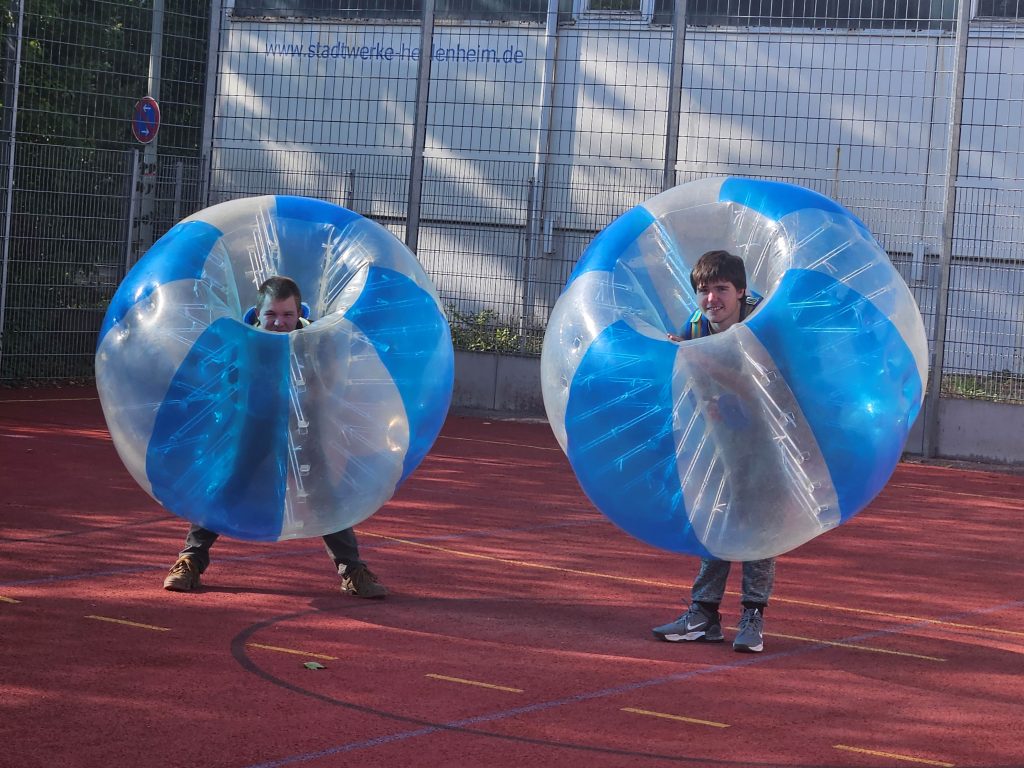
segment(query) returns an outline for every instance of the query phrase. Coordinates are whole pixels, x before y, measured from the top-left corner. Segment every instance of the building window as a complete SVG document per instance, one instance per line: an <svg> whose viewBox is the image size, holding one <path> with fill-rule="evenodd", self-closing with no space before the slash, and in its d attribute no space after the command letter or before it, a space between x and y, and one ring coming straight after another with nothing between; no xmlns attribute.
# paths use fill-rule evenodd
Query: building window
<svg viewBox="0 0 1024 768"><path fill-rule="evenodd" d="M639 13L641 4L640 0L589 0L588 4L589 10L598 11L617 11L634 12Z"/></svg>
<svg viewBox="0 0 1024 768"><path fill-rule="evenodd" d="M922 30L951 28L958 0L687 0L687 21L690 26ZM422 0L236 0L232 16L242 18L277 18L411 20L422 16ZM548 0L435 0L435 16L440 19L545 22ZM660 25L671 25L673 16L674 0L559 0L560 19L567 22L571 17L584 18L589 14L603 17L648 20ZM1024 10L1024 0L977 0L979 18L1020 19Z"/></svg>
<svg viewBox="0 0 1024 768"><path fill-rule="evenodd" d="M266 18L351 19L396 20L419 19L422 13L422 0L236 0L231 16L239 18ZM543 23L547 10L547 0L435 0L435 17L442 19L464 19L506 21L533 21Z"/></svg>
<svg viewBox="0 0 1024 768"><path fill-rule="evenodd" d="M951 26L955 10L955 0L689 0L688 5L688 24L695 26L717 26L918 30L945 29ZM988 0L992 2L1013 2L1018 0Z"/></svg>
<svg viewBox="0 0 1024 768"><path fill-rule="evenodd" d="M600 15L613 18L617 16L634 19L638 18L649 20L654 12L656 0L575 0L572 11L577 18L584 17L588 14ZM671 0L658 0L662 2L671 3Z"/></svg>
<svg viewBox="0 0 1024 768"><path fill-rule="evenodd" d="M1019 20L1024 19L1024 0L977 0L977 17L982 18L1009 20Z"/></svg>

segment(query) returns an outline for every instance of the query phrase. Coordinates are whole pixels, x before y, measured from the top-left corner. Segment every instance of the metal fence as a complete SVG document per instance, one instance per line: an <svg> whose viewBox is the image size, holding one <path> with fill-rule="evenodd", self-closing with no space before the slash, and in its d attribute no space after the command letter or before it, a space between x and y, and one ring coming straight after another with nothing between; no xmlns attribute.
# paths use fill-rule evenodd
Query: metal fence
<svg viewBox="0 0 1024 768"><path fill-rule="evenodd" d="M4 37L2 149L3 270L0 291L0 383L92 379L96 336L109 300L126 271L153 240L183 216L201 207L199 180L204 80L208 61L209 7L199 0L98 1L87 3L37 3L21 1L9 4L10 13L0 18ZM132 137L132 108L144 95L159 95L164 113L157 140L144 147Z"/></svg>
<svg viewBox="0 0 1024 768"><path fill-rule="evenodd" d="M17 8L6 30L3 168L6 187L0 381L90 377L93 334L117 282L145 246L183 215L225 199L263 193L312 195L341 203L382 223L415 247L449 309L456 343L463 349L537 355L550 309L587 242L616 216L669 185L711 175L739 174L792 181L826 193L860 215L888 252L920 303L941 376L932 376L946 394L1024 402L1024 183L1021 179L1024 111L1024 28L1016 5L984 0L962 8L940 1L810 3L703 0L677 6L663 0L501 0L373 0L360 3L293 0L226 0L209 10L193 0L95 3L94 37L77 33L76 21ZM163 73L161 146L143 148L128 136L132 104L152 91L154 59ZM57 85L45 85L54 65L64 73Z"/></svg>

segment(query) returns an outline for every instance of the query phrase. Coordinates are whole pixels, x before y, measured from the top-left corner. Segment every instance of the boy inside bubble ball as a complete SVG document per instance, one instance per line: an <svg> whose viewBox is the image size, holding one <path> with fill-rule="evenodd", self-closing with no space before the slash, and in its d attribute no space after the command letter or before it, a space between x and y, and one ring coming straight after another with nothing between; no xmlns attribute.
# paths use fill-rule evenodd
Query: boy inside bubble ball
<svg viewBox="0 0 1024 768"><path fill-rule="evenodd" d="M264 281L257 291L255 325L269 332L289 333L309 325L309 321L302 317L302 303L300 289L292 279L281 276L275 276ZM323 536L324 543L341 576L341 592L363 598L382 598L387 594L387 590L359 557L358 544L352 527ZM163 582L164 589L186 593L199 587L201 575L210 564L210 549L218 537L217 533L193 524L187 533L185 546Z"/></svg>
<svg viewBox="0 0 1024 768"><path fill-rule="evenodd" d="M680 335L668 334L670 341L681 342L723 332L747 318L760 300L748 294L745 267L742 259L725 251L715 250L702 255L690 272L690 281L698 300L699 309L692 314ZM719 610L731 566L731 562L702 557L700 568L692 587L690 604L686 612L673 622L652 629L657 638L670 642L722 642L724 638ZM763 615L774 584L775 558L742 562L742 612L733 646L735 651L756 653L763 651Z"/></svg>

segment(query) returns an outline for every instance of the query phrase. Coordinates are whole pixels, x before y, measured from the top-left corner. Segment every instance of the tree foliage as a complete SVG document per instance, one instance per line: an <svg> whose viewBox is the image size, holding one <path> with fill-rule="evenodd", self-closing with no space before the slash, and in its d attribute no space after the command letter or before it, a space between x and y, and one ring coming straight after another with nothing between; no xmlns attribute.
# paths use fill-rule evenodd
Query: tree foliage
<svg viewBox="0 0 1024 768"><path fill-rule="evenodd" d="M15 142L3 141L2 148L13 147L14 169L11 199L7 297L0 369L0 381L88 376L98 327L105 306L123 273L129 236L134 152L142 147L131 134L131 114L136 101L148 95L153 21L153 0L25 0L19 61L15 60L18 27L10 3L0 20L5 38L2 93L6 128L15 125ZM157 166L166 171L179 161L195 163L200 150L210 9L204 0L164 0L160 89L161 125L157 139ZM0 160L9 164L11 154L4 152ZM14 83L18 83L15 112Z"/></svg>

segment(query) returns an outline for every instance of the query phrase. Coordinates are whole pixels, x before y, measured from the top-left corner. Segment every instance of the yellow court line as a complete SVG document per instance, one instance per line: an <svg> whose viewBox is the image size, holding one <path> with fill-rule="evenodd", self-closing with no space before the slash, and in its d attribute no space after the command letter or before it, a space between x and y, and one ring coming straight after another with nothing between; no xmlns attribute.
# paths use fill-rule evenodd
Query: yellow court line
<svg viewBox="0 0 1024 768"><path fill-rule="evenodd" d="M459 678L429 673L424 677L450 682L515 693L524 693L523 689L509 687L491 684Z"/></svg>
<svg viewBox="0 0 1024 768"><path fill-rule="evenodd" d="M85 618L112 623L158 631L170 631L170 628L151 625L113 618L96 615L87 615Z"/></svg>
<svg viewBox="0 0 1024 768"><path fill-rule="evenodd" d="M834 748L847 751L875 756L882 757L928 765L937 766L944 768L955 768L955 764L946 762L938 761L891 753L860 748L840 744L836 744Z"/></svg>
<svg viewBox="0 0 1024 768"><path fill-rule="evenodd" d="M246 645L249 647L273 651L277 652L327 660L337 660L337 657L324 654L312 653L304 651L250 642Z"/></svg>
<svg viewBox="0 0 1024 768"><path fill-rule="evenodd" d="M689 589L689 585L569 568L506 558L458 550L376 533L360 531L359 535L372 537L420 548L466 558L484 560L531 568L647 585L672 588L682 591ZM772 601L807 607L813 607L833 611L842 611L878 617L893 618L915 623L926 624L999 634L1024 637L1024 632L987 627L983 628L973 625L853 607L778 597L773 595ZM727 591L726 595L739 596L739 592Z"/></svg>
<svg viewBox="0 0 1024 768"><path fill-rule="evenodd" d="M19 600L0 595L0 602L3 602L13 604L17 604L21 602Z"/></svg>
<svg viewBox="0 0 1024 768"><path fill-rule="evenodd" d="M932 656L892 650L857 644L835 641L782 634L771 632L773 633L764 633L771 637L790 639L824 645L840 647L876 653L906 657L939 662L946 662L947 659Z"/></svg>
<svg viewBox="0 0 1024 768"><path fill-rule="evenodd" d="M441 435L438 439L453 440L457 440L505 446L528 448L539 450L561 452L561 448L555 447L539 446L527 444L514 443L505 441L498 441L486 440L475 438L458 437L454 436Z"/></svg>
<svg viewBox="0 0 1024 768"><path fill-rule="evenodd" d="M729 724L715 722L681 716L629 707L624 707L620 711L642 715L685 722L719 728L729 728Z"/></svg>
<svg viewBox="0 0 1024 768"><path fill-rule="evenodd" d="M682 589L684 585L668 582L659 582L646 579L573 569L525 561L504 558L488 555L452 549L396 537L368 532L360 531L360 536L369 536L425 549L467 558L498 562L506 564L600 578Z"/></svg>
<svg viewBox="0 0 1024 768"><path fill-rule="evenodd" d="M98 400L98 397L81 397L77 398L62 398L40 399L8 399L6 400L0 399L0 405L11 403L18 403L22 404L27 403L43 403L62 402L93 401Z"/></svg>
<svg viewBox="0 0 1024 768"><path fill-rule="evenodd" d="M1024 637L1024 632L990 627L979 627L975 625L932 619L921 617L839 605L835 605L777 597L773 595L771 601L835 611L843 611L865 615L899 619L916 623L923 623L990 633ZM737 595L740 593L726 592L731 595Z"/></svg>
<svg viewBox="0 0 1024 768"><path fill-rule="evenodd" d="M974 492L955 491L942 489L941 492L942 497L953 496L957 496L982 499L988 501L996 502L1002 504L1015 505L1019 503L1019 499L1008 497L1000 497ZM932 486L919 483L897 483L893 486L903 490L913 491L914 490L935 491L936 489ZM969 472L982 472L985 470L961 470ZM891 519L897 519L895 516Z"/></svg>

